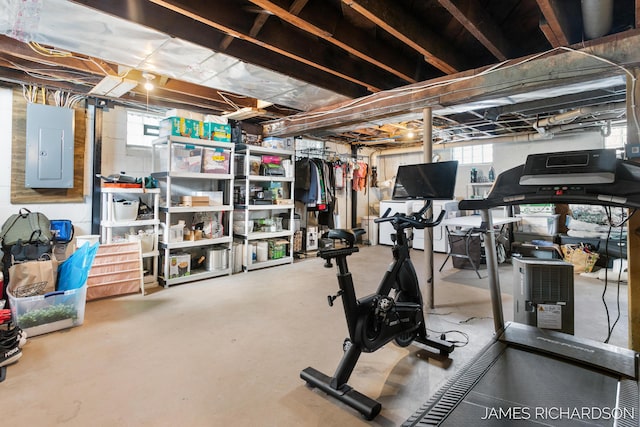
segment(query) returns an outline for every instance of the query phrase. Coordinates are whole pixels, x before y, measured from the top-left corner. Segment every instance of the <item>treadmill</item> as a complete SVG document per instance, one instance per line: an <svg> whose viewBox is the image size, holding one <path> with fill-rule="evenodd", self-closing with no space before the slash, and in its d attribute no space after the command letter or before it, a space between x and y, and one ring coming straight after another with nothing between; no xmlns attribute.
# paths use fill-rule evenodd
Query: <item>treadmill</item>
<svg viewBox="0 0 640 427"><path fill-rule="evenodd" d="M406 421L402 426L542 426L640 426L638 352L558 332L512 322L504 324L494 237L489 208L534 203L552 203L604 205L629 208L640 208L640 164L617 159L614 150L585 150L578 151L530 155L525 164L506 171L498 177L486 199L464 200L459 203L459 210L480 210L486 237L486 253L495 332L495 337L482 351L439 390Z"/></svg>

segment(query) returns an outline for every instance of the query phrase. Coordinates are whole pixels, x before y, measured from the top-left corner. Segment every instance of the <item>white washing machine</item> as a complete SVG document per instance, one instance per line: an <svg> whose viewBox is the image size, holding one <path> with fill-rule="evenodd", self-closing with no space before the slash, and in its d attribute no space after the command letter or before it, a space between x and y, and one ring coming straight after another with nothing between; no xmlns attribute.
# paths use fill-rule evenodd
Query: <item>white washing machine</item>
<svg viewBox="0 0 640 427"><path fill-rule="evenodd" d="M458 208L458 202L455 200L435 200L433 203L433 218L436 219L444 209L446 212L444 219L456 217L459 213ZM433 227L433 248L434 252L448 253L449 247L446 231L444 226ZM413 248L423 250L425 246L424 241L424 230L414 230L413 238Z"/></svg>

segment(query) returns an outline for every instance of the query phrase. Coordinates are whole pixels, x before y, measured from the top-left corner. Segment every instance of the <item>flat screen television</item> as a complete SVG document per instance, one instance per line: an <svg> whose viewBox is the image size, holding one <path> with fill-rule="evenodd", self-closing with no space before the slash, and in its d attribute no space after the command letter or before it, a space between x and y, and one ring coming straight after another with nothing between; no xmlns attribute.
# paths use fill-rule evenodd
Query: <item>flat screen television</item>
<svg viewBox="0 0 640 427"><path fill-rule="evenodd" d="M429 163L399 166L392 194L392 199L397 200L449 200L454 198L454 193L458 162L456 161L444 161L446 162Z"/></svg>

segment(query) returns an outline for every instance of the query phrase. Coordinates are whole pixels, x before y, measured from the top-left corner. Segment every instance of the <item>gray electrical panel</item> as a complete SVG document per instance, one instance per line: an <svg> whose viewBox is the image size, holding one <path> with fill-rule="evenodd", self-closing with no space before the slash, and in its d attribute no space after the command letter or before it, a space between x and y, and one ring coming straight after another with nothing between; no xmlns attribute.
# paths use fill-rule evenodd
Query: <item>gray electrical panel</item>
<svg viewBox="0 0 640 427"><path fill-rule="evenodd" d="M25 179L25 188L73 188L74 166L74 113L73 109L46 105L27 103L26 136Z"/></svg>

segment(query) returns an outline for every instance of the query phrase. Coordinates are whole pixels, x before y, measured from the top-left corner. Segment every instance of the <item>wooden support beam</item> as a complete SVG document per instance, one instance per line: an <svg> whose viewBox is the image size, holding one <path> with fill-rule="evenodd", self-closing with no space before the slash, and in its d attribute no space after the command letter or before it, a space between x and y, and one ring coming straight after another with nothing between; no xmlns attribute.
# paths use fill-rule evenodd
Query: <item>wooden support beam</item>
<svg viewBox="0 0 640 427"><path fill-rule="evenodd" d="M628 340L630 349L640 352L640 236L637 231L640 230L640 215L636 214L630 218L628 223L627 242L628 284ZM638 122L633 117L640 119L640 89L637 84L637 81L640 77L640 68L633 68L631 71L635 78L636 83L634 85L630 75L627 80L627 144L640 144L640 129L638 129ZM631 89L635 87L635 92Z"/></svg>
<svg viewBox="0 0 640 427"><path fill-rule="evenodd" d="M546 95L545 90L571 84L581 84L608 77L623 75L623 71L615 65L634 66L640 63L640 31L633 30L625 33L610 36L591 42L585 42L577 51L557 50L540 57L514 60L504 66L488 72L487 68L473 70L375 94L356 100L266 123L264 127L266 134L274 136L311 134L333 128L355 127L367 122L421 111L424 107L451 107L489 101L495 102L496 98L504 97L506 103L510 96L537 91L539 98L558 96L558 93ZM610 63L596 59L592 56L603 58Z"/></svg>

